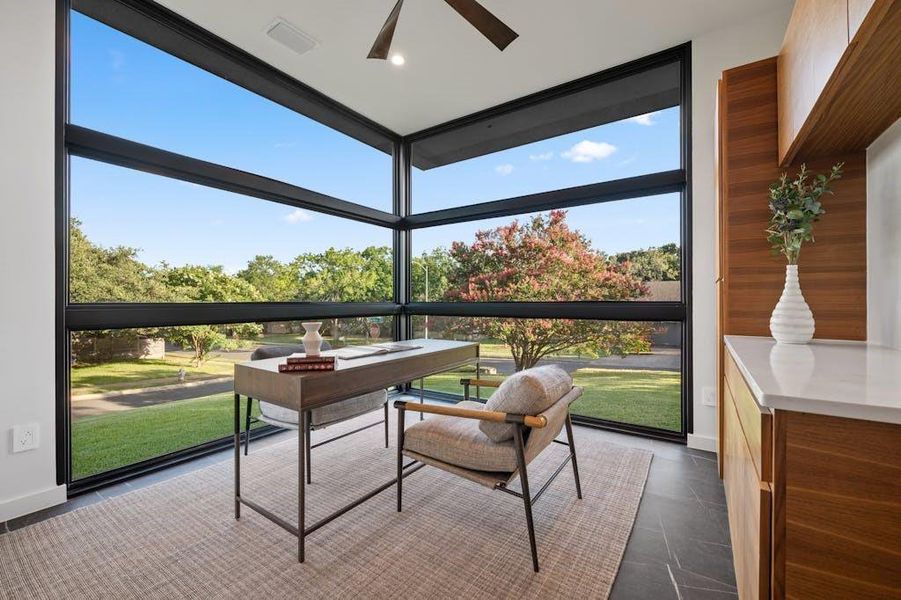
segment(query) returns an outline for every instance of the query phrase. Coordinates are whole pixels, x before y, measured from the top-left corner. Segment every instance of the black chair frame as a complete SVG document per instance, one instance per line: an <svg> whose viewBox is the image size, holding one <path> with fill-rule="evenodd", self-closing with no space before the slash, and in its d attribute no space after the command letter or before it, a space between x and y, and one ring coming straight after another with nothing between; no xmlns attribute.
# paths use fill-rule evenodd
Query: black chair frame
<svg viewBox="0 0 901 600"><path fill-rule="evenodd" d="M569 454L537 492L531 494L525 457L525 441L531 429L526 420L535 418L524 415L507 413L504 420L514 425L514 445L517 463L517 472L521 485L521 491L510 490L504 482L497 483L494 488L523 500L528 531L533 568L535 572L539 572L539 566L532 507L567 465L572 462L577 498L582 500L582 494L570 414L567 412L565 423L567 441L553 439L554 443L569 447ZM394 405L398 412L397 469L397 511L402 512L402 496L403 470L411 465L405 465L403 456L405 423L405 411L432 412L428 406L409 404L404 401L395 401ZM455 415L444 409L438 414L448 414L462 418L478 418L477 416Z"/></svg>

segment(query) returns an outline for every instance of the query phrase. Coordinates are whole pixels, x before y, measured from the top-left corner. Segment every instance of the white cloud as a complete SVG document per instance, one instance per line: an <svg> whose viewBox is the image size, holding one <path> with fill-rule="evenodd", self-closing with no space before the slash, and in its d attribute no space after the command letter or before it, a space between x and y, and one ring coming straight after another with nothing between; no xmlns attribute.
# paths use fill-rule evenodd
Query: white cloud
<svg viewBox="0 0 901 600"><path fill-rule="evenodd" d="M613 154L617 149L615 146L606 142L596 142L584 140L572 146L568 151L561 153L562 157L576 163L588 163L606 158Z"/></svg>
<svg viewBox="0 0 901 600"><path fill-rule="evenodd" d="M536 154L532 154L529 156L530 160L537 161L544 161L551 160L555 154L551 151L545 152Z"/></svg>
<svg viewBox="0 0 901 600"><path fill-rule="evenodd" d="M294 224L302 222L308 222L313 220L313 216L309 213L297 207L295 210L288 214L283 217L284 221L290 224Z"/></svg>
<svg viewBox="0 0 901 600"><path fill-rule="evenodd" d="M515 167L511 164L503 164L495 167L495 172L503 176L510 175L513 171Z"/></svg>
<svg viewBox="0 0 901 600"><path fill-rule="evenodd" d="M657 112L652 112L632 117L628 120L644 126L652 126L656 124L654 118L657 114Z"/></svg>

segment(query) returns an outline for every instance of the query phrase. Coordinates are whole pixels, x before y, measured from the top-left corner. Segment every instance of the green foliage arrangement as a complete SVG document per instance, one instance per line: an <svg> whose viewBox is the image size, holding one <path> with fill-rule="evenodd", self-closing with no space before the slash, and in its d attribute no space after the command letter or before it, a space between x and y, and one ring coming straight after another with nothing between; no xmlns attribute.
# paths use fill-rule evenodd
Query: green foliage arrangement
<svg viewBox="0 0 901 600"><path fill-rule="evenodd" d="M841 177L843 162L833 166L829 174L812 175L803 163L795 179L789 181L787 173L783 173L778 181L769 186L769 207L772 214L767 232L767 239L771 245L774 254L783 254L791 265L797 265L802 244L807 241L814 241L813 225L825 212L820 199L825 194L831 194L830 184Z"/></svg>

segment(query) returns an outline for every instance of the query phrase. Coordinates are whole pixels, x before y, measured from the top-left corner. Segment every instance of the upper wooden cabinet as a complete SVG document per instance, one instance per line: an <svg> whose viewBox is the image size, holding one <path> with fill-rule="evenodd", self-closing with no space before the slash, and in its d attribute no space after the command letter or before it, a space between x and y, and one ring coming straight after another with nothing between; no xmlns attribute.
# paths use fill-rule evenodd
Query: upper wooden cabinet
<svg viewBox="0 0 901 600"><path fill-rule="evenodd" d="M901 18L901 0L797 0L778 59L779 162L782 166L827 155L863 150L901 116Z"/></svg>

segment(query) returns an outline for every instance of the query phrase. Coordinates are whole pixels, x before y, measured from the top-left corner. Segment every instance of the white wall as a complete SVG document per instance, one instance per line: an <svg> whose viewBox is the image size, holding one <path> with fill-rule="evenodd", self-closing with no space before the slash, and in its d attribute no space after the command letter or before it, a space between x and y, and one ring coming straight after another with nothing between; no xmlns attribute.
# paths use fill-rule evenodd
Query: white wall
<svg viewBox="0 0 901 600"><path fill-rule="evenodd" d="M692 156L693 178L692 192L693 280L693 376L694 434L689 436L689 446L714 451L716 427L715 407L702 405L703 389L715 387L716 312L715 301L715 257L716 235L715 208L715 132L716 84L723 70L777 55L791 14L792 3L788 1L783 8L745 21L735 26L709 32L692 40Z"/></svg>
<svg viewBox="0 0 901 600"><path fill-rule="evenodd" d="M868 264L867 307L868 321L867 334L869 342L901 349L901 120L899 120L869 147L867 153L867 256Z"/></svg>
<svg viewBox="0 0 901 600"><path fill-rule="evenodd" d="M0 282L0 377L0 522L65 500L65 487L56 486L54 433L54 165L54 0L0 0L0 138L0 205ZM35 450L12 455L11 425L38 422L40 446Z"/></svg>

